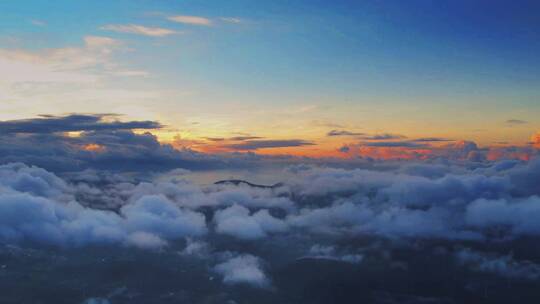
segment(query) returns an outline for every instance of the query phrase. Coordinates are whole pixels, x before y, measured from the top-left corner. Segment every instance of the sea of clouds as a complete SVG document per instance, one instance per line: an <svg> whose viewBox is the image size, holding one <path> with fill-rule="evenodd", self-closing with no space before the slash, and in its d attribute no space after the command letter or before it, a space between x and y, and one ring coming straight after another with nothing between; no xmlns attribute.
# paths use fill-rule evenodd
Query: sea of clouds
<svg viewBox="0 0 540 304"><path fill-rule="evenodd" d="M8 244L51 245L61 247L101 245L128 246L151 250L163 250L172 242L188 239L211 244L213 239L225 237L247 242L261 242L300 235L311 237L310 249L297 258L308 256L357 261L362 261L358 252L343 252L332 240L367 236L392 241L435 240L466 244L505 243L523 237L540 237L540 160L527 161L502 161L471 169L457 164L406 163L391 170L347 169L307 165L286 167L278 177L283 184L274 188L258 188L245 185L199 185L188 180L189 171L177 170L157 175L146 181L140 181L117 174L87 170L62 178L41 168L18 163L12 163L0 166L0 242ZM259 258L241 253L215 267L225 283L245 282L259 287L270 286L270 279L264 276ZM504 273L504 267L489 267L481 253L464 248L455 255L466 264L476 264L476 269ZM506 259L504 254L498 258L510 268L523 268L525 264ZM323 238L328 248L323 251L318 243ZM507 270L515 276L528 271ZM246 265L245 272L237 272L238 265Z"/></svg>

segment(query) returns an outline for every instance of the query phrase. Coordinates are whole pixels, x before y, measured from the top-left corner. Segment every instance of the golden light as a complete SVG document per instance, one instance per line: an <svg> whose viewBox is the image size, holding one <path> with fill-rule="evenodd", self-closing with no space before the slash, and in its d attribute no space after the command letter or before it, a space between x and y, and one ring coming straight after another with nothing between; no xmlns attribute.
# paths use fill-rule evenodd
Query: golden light
<svg viewBox="0 0 540 304"><path fill-rule="evenodd" d="M91 143L93 144L88 144L84 146L83 145L83 150L93 152L102 152L106 149L105 146L97 144Z"/></svg>

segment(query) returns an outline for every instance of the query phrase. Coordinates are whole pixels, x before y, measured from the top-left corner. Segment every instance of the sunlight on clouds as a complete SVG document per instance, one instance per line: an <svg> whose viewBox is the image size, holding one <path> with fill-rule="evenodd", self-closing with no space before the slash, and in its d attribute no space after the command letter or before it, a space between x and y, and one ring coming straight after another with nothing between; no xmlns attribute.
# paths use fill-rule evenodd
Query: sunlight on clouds
<svg viewBox="0 0 540 304"><path fill-rule="evenodd" d="M195 25L206 26L211 26L213 22L210 19L202 17L196 16L179 15L175 16L172 16L167 18L168 20L179 23Z"/></svg>
<svg viewBox="0 0 540 304"><path fill-rule="evenodd" d="M101 145L97 144L88 144L83 147L83 150L93 152L103 152L105 149L105 147Z"/></svg>

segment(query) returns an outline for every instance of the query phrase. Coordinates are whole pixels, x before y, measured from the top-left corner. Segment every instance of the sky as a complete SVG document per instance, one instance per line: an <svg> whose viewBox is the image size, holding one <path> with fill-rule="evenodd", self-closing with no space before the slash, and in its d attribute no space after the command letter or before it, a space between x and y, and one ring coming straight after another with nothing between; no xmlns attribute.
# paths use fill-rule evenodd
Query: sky
<svg viewBox="0 0 540 304"><path fill-rule="evenodd" d="M540 130L540 24L537 1L263 1L150 1L134 0L104 1L1 1L0 9L0 121L36 118L40 115L94 114L115 113L113 120L159 122L161 127L150 131L162 142L207 153L255 151L260 154L285 154L313 156L404 155L400 150L418 149L467 140L482 146L526 146L535 141L533 135ZM391 151L378 152L380 147ZM428 137L440 141L425 141Z"/></svg>
<svg viewBox="0 0 540 304"><path fill-rule="evenodd" d="M540 1L438 0L333 1L305 0L246 1L114 0L76 1L0 0L0 299L0 303L104 304L141 303L466 303L540 303L540 33Z"/></svg>

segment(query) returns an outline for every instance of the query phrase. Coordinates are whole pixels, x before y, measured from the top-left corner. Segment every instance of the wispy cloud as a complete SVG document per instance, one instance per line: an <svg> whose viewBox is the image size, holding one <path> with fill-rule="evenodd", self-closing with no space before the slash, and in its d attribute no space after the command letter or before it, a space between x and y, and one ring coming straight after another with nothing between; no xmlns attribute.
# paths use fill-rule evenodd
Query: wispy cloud
<svg viewBox="0 0 540 304"><path fill-rule="evenodd" d="M383 141L381 142L371 142L363 144L366 146L373 147L402 147L417 148L426 147L426 145L412 141Z"/></svg>
<svg viewBox="0 0 540 304"><path fill-rule="evenodd" d="M456 141L454 140L445 138L435 137L425 137L423 138L418 138L411 141L416 142L443 142Z"/></svg>
<svg viewBox="0 0 540 304"><path fill-rule="evenodd" d="M177 15L175 16L171 16L167 18L169 20L174 22L193 25L204 26L210 26L214 23L209 19L204 17L196 16L181 15Z"/></svg>
<svg viewBox="0 0 540 304"><path fill-rule="evenodd" d="M96 71L112 71L117 68L111 61L111 55L117 50L121 49L122 45L120 41L108 37L98 36L86 36L84 39L84 45L79 47L70 47L47 49L33 51L18 49L0 49L0 68L5 72L4 75L0 75L0 82L3 81L8 84L36 82L54 83L95 82L99 76Z"/></svg>
<svg viewBox="0 0 540 304"><path fill-rule="evenodd" d="M332 130L327 133L327 136L331 137L338 136L357 136L362 135L365 133L361 133L344 130Z"/></svg>
<svg viewBox="0 0 540 304"><path fill-rule="evenodd" d="M37 26L42 27L47 25L46 22L45 22L41 20L36 19L32 19L28 21L33 25Z"/></svg>
<svg viewBox="0 0 540 304"><path fill-rule="evenodd" d="M508 119L507 121L506 119L506 124L512 126L516 125L520 125L527 124L528 122L523 120L517 119Z"/></svg>
<svg viewBox="0 0 540 304"><path fill-rule="evenodd" d="M100 29L105 30L121 33L135 34L154 37L161 37L176 34L182 33L177 31L165 28L155 27L150 27L134 24L124 24L126 25L118 24L110 24L101 27Z"/></svg>
<svg viewBox="0 0 540 304"><path fill-rule="evenodd" d="M219 18L219 19L224 22L238 24L243 22L243 20L239 18L233 17L223 17Z"/></svg>
<svg viewBox="0 0 540 304"><path fill-rule="evenodd" d="M309 141L297 139L289 139L287 140L250 140L246 141L236 144L231 144L226 146L226 148L237 150L254 150L270 148L296 147L314 145L314 143Z"/></svg>
<svg viewBox="0 0 540 304"><path fill-rule="evenodd" d="M389 140L406 138L405 136L397 134L392 134L386 133L384 134L379 134L368 136L362 136L362 139L367 140Z"/></svg>

